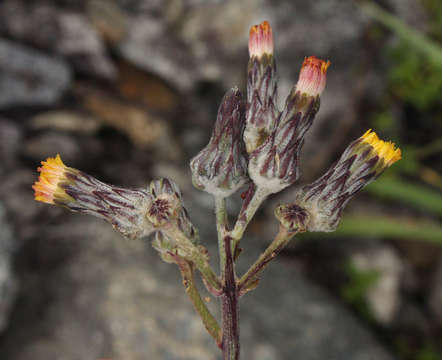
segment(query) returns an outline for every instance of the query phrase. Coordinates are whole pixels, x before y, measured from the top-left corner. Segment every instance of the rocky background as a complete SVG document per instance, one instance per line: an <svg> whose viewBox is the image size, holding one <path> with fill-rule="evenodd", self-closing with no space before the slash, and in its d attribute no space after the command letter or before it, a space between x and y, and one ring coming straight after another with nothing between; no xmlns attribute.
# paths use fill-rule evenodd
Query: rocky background
<svg viewBox="0 0 442 360"><path fill-rule="evenodd" d="M437 60L442 39L442 6L439 0L386 0L379 3L399 21L425 36L417 45L381 17L363 11L363 3L350 1L216 0L0 0L0 360L63 360L220 359L220 354L185 297L177 268L160 261L149 242L126 242L104 222L34 202L31 186L36 179L38 162L59 152L66 164L89 173L103 181L128 187L143 187L154 177L167 176L178 182L191 215L216 265L216 247L211 198L191 187L188 162L208 140L219 102L226 89L235 85L245 90L248 28L267 18L274 29L280 93L285 95L296 81L304 56L315 55L332 61L319 115L304 146L302 184L320 175L353 138L374 127L382 138L391 138L402 147L405 158L353 202L336 234L301 236L266 272L257 291L243 297L241 312L242 359L357 360L442 360L442 250L441 207L442 63ZM251 225L238 266L243 272L268 242L276 227L272 212L277 203L291 198L290 189L270 200ZM239 195L228 204L232 216L238 212L240 201ZM421 49L427 40L434 46L432 54Z"/></svg>

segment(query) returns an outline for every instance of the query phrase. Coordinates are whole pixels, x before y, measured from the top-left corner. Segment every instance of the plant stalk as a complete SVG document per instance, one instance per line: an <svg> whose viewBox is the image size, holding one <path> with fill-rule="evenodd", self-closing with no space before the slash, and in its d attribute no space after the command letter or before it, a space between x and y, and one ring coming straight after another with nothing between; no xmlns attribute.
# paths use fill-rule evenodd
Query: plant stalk
<svg viewBox="0 0 442 360"><path fill-rule="evenodd" d="M176 259L181 273L185 290L195 309L200 316L207 331L214 339L220 348L222 344L222 333L217 321L213 316L202 299L197 288L195 284L194 273L193 268L191 264L185 260L178 257Z"/></svg>
<svg viewBox="0 0 442 360"><path fill-rule="evenodd" d="M241 278L238 282L238 291L241 296L256 286L253 286L256 284L258 275L262 272L269 262L274 259L279 252L286 246L291 239L296 233L294 232L289 232L284 226L280 226L279 232L271 243L244 275Z"/></svg>
<svg viewBox="0 0 442 360"><path fill-rule="evenodd" d="M221 279L225 278L224 277L224 273L226 260L226 253L224 247L224 238L227 234L228 230L228 225L227 214L226 209L225 198L215 196L215 203L216 223L218 238L219 255L220 265Z"/></svg>
<svg viewBox="0 0 442 360"><path fill-rule="evenodd" d="M224 247L226 258L224 272L223 294L221 296L222 324L222 344L223 360L239 360L240 353L239 332L239 300L232 249L231 244L232 238L229 236L224 236Z"/></svg>
<svg viewBox="0 0 442 360"><path fill-rule="evenodd" d="M255 214L264 200L267 198L270 193L266 188L255 187L253 195L250 200L250 201L244 204L239 216L232 231L233 244L233 248L235 248L241 239L246 229L248 224Z"/></svg>

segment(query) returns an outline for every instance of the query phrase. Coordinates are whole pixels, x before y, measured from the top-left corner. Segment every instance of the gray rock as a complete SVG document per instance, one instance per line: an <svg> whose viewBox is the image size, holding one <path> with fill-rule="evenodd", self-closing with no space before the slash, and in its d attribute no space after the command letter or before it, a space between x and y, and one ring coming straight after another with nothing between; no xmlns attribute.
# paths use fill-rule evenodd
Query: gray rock
<svg viewBox="0 0 442 360"><path fill-rule="evenodd" d="M77 71L106 78L112 78L116 75L115 67L105 53L105 46L100 35L84 15L54 5L49 2L28 2L20 0L4 0L0 6L0 32L15 40L34 45L40 48L67 58Z"/></svg>
<svg viewBox="0 0 442 360"><path fill-rule="evenodd" d="M33 240L32 255L42 264L23 285L23 296L26 300L19 311L26 322L26 326L17 321L4 339L3 350L9 360L23 360L31 357L35 360L62 359L66 360L108 358L131 360L152 359L172 359L213 360L221 358L219 351L205 331L184 293L178 271L175 266L161 262L148 241L129 242L121 238L106 224L97 219L76 215L67 214L50 221L36 233L40 237ZM246 295L241 303L242 341L242 360L293 359L293 354L304 360L329 359L349 360L392 359L367 330L340 305L323 291L307 282L288 262L278 261L270 266L256 292ZM210 225L214 219L206 210L192 205L191 216L199 222L202 237L206 239L212 254L216 240ZM258 254L253 248L253 239L248 239L247 250L240 258L241 268L252 262ZM216 299L208 304L218 315ZM34 307L43 305L37 315ZM40 289L38 294L30 295L36 288ZM20 339L20 347L15 346L16 339Z"/></svg>
<svg viewBox="0 0 442 360"><path fill-rule="evenodd" d="M45 55L40 52L0 38L0 108L24 105L52 105L59 99L70 83L70 73L69 69L64 62L49 56Z"/></svg>
<svg viewBox="0 0 442 360"><path fill-rule="evenodd" d="M38 175L36 169L40 162L36 161L34 170L16 169L12 171L7 171L1 179L0 184L0 198L14 222L19 226L16 228L19 236L18 243L21 239L21 233L26 232L32 234L35 230L36 226L33 225L33 221L39 214L42 210L42 205L34 201L33 200L33 191L31 187L34 181L38 180Z"/></svg>
<svg viewBox="0 0 442 360"><path fill-rule="evenodd" d="M16 163L19 152L22 145L22 141L23 137L22 130L19 125L8 119L2 118L0 116L0 171L4 171L9 168L13 167Z"/></svg>
<svg viewBox="0 0 442 360"><path fill-rule="evenodd" d="M5 209L2 203L0 201L0 334L7 327L12 306L16 297L18 288L18 283L15 275L12 270L13 252L16 246L11 226L7 223Z"/></svg>
<svg viewBox="0 0 442 360"><path fill-rule="evenodd" d="M61 131L84 134L88 134L88 135L96 133L100 126L100 122L96 119L90 116L67 110L55 110L38 114L31 119L31 125L33 129L46 129L48 128Z"/></svg>
<svg viewBox="0 0 442 360"><path fill-rule="evenodd" d="M66 134L63 134L52 131L48 131L40 134L27 141L23 149L23 153L27 156L37 161L41 161L50 156L54 156L59 153L67 163L71 162L83 156L80 145L73 137Z"/></svg>

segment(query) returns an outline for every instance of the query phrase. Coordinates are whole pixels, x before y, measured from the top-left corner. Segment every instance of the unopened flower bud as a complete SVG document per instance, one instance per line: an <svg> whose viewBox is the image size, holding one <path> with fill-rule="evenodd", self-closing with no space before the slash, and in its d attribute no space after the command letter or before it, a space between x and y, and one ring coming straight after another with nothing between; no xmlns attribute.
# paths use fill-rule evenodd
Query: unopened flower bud
<svg viewBox="0 0 442 360"><path fill-rule="evenodd" d="M320 104L319 96L325 85L325 73L329 64L314 57L309 57L304 61L297 87L293 88L286 101L285 107L278 119L276 129L249 155L249 175L256 185L262 188L266 188L271 193L275 193L294 183L299 177L299 162L300 154L304 141L304 136L311 126ZM312 74L316 72L322 73L321 91L312 92L304 87L307 82L307 78L316 79Z"/></svg>
<svg viewBox="0 0 442 360"><path fill-rule="evenodd" d="M146 191L120 188L100 182L91 176L73 168L67 167L62 161L58 154L55 158L49 158L41 163L44 166L37 168L40 173L39 179L33 186L36 200L47 203L65 207L72 211L88 214L102 218L111 223L114 229L130 239L145 237L154 231L153 225L146 219L145 215L152 202L152 196Z"/></svg>
<svg viewBox="0 0 442 360"><path fill-rule="evenodd" d="M273 41L272 30L268 22L265 21L259 25L255 25L250 29L249 48L250 58L248 66L246 128L244 134L244 141L246 145L246 149L249 154L262 144L275 128L279 112L277 108L277 96L276 67L273 55Z"/></svg>
<svg viewBox="0 0 442 360"><path fill-rule="evenodd" d="M227 197L236 191L249 180L247 173L247 157L242 139L244 128L244 107L241 94L237 88L233 88L225 95L219 108L217 117L211 138L207 146L197 155L190 162L193 184L199 189L203 190L216 196Z"/></svg>
<svg viewBox="0 0 442 360"><path fill-rule="evenodd" d="M350 199L365 186L377 178L383 171L401 158L401 151L393 143L381 141L375 133L368 130L365 134L349 145L335 165L330 168L323 176L314 182L301 188L296 194L295 203L309 212L309 219L307 227L308 231L318 231L329 232L335 230L339 222L343 210Z"/></svg>
<svg viewBox="0 0 442 360"><path fill-rule="evenodd" d="M321 94L325 88L326 82L326 74L327 70L330 65L330 61L326 61L319 59L314 56L309 57L305 58L299 76L298 82L296 86L296 91L298 91L302 94L315 97Z"/></svg>

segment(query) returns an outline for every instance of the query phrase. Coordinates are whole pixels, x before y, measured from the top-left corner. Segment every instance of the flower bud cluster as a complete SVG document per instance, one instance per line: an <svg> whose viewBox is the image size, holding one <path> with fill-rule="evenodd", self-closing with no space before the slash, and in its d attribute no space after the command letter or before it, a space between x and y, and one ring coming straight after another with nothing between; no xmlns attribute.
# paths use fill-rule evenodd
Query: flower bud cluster
<svg viewBox="0 0 442 360"><path fill-rule="evenodd" d="M261 40L263 50L268 48L268 39L260 33L270 33L268 23L264 23L258 26L252 27L250 42L254 44L249 65L248 88L248 110L244 138L249 154L249 176L258 187L267 189L269 193L275 193L294 183L299 178L299 158L305 134L312 124L319 107L319 97L325 87L327 67L331 64L313 56L306 58L301 68L298 82L287 98L285 106L282 112L277 109L276 72L273 56L269 62L264 51L258 51L259 47L254 45ZM257 31L257 27L262 31Z"/></svg>
<svg viewBox="0 0 442 360"><path fill-rule="evenodd" d="M278 192L295 182L299 176L299 158L305 135L312 124L319 107L319 97L324 89L326 81L326 73L329 63L312 56L305 59L301 69L298 82L291 92L286 101L285 107L281 113L277 107L277 92L276 67L273 52L273 34L269 22L265 21L259 25L252 26L249 39L249 50L250 58L248 66L247 87L247 102L244 119L238 90L232 90L224 97L210 142L191 162L191 167L194 185L216 196L227 197L250 179L260 189L268 194ZM245 143L246 154L242 151Z"/></svg>

